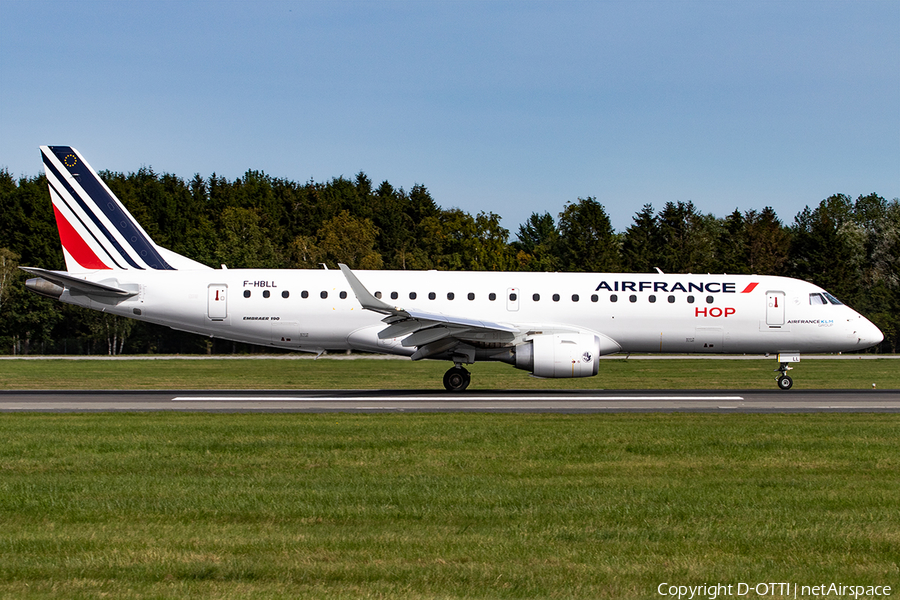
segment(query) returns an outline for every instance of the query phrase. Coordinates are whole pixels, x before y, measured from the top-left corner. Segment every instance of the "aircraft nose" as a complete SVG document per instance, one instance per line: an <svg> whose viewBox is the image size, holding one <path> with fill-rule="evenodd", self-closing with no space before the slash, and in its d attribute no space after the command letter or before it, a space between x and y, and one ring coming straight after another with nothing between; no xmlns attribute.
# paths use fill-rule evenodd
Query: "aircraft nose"
<svg viewBox="0 0 900 600"><path fill-rule="evenodd" d="M880 329L867 319L859 315L859 322L854 333L858 340L858 344L861 349L877 345L883 341L884 336Z"/></svg>

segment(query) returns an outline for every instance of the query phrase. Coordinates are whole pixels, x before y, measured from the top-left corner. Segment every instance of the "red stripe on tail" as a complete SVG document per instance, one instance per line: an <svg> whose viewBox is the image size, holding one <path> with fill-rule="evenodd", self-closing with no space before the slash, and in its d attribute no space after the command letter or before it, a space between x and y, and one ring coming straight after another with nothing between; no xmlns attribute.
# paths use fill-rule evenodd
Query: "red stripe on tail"
<svg viewBox="0 0 900 600"><path fill-rule="evenodd" d="M110 270L110 268L101 261L72 226L58 210L54 205L54 212L62 245L81 267L92 270Z"/></svg>

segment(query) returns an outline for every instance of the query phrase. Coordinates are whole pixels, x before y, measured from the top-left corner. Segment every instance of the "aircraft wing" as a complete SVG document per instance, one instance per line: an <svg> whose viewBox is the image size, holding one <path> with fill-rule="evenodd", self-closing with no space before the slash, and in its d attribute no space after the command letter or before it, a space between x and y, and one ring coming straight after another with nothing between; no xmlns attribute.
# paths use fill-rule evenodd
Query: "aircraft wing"
<svg viewBox="0 0 900 600"><path fill-rule="evenodd" d="M380 339L404 337L401 343L406 347L416 347L417 351L411 356L415 360L446 352L452 352L463 344L471 346L472 343L491 344L504 344L514 340L520 329L510 324L474 319L393 306L373 296L344 263L338 265L363 308L386 315L383 320L388 326L377 334ZM469 354L464 349L461 354Z"/></svg>

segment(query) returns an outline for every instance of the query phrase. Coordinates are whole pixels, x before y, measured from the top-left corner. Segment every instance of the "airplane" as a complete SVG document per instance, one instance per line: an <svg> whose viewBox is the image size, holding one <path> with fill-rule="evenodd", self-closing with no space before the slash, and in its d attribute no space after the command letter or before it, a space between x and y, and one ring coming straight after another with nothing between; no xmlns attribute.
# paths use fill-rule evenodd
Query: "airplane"
<svg viewBox="0 0 900 600"><path fill-rule="evenodd" d="M823 289L806 281L776 276L704 274L619 273L452 272L424 271L356 271L341 263L337 269L215 269L161 247L154 242L77 150L68 146L40 146L67 271L20 267L35 277L25 282L29 291L67 303L211 337L321 355L327 350L355 350L453 362L442 381L447 391L462 392L472 380L465 366L481 361L500 361L544 379L597 376L602 356L615 353L755 353L778 356L777 387L787 391L794 384L787 372L803 353L855 352L880 343L884 335L874 324Z"/></svg>

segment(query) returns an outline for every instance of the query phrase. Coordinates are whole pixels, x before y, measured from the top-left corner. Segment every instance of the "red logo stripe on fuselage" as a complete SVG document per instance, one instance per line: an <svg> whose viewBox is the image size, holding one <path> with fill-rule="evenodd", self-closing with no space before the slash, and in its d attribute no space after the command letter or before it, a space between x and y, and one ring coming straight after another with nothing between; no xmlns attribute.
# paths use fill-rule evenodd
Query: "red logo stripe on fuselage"
<svg viewBox="0 0 900 600"><path fill-rule="evenodd" d="M749 293L753 291L757 286L759 282L754 282L747 285L747 287L740 293Z"/></svg>

